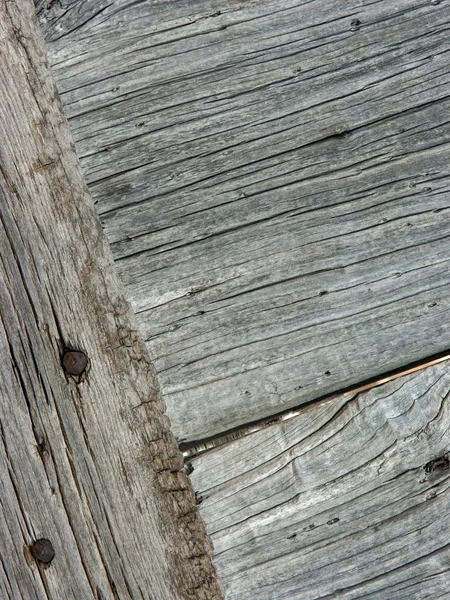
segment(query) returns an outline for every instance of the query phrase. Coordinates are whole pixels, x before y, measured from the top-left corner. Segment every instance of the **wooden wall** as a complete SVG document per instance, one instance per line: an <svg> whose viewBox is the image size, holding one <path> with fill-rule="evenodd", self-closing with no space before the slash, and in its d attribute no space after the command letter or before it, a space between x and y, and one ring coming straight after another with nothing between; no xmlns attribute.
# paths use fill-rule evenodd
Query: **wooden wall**
<svg viewBox="0 0 450 600"><path fill-rule="evenodd" d="M187 463L216 552L216 563L229 600L410 600L450 599L448 545L448 365L447 361L363 393L341 394L335 392L449 349L450 280L449 275L449 38L450 8L444 1L222 0L135 2L129 0L68 2L63 7L37 2L52 67L76 143L77 153L143 337L153 358L177 439L192 446Z"/></svg>

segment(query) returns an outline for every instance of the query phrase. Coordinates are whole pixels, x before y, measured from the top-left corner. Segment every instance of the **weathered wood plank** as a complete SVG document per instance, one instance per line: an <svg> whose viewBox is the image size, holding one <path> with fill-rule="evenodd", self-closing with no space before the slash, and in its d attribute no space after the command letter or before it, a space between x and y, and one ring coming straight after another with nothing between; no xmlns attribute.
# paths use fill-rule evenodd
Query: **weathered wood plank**
<svg viewBox="0 0 450 600"><path fill-rule="evenodd" d="M450 476L448 457L450 446L450 365L448 361L352 397L339 396L301 410L300 415L199 456L193 462L193 483L202 502L201 511L215 545L217 566L225 584L227 600L333 600L387 600L438 600L450 598L448 575L450 567L448 534L450 503Z"/></svg>
<svg viewBox="0 0 450 600"><path fill-rule="evenodd" d="M134 319L113 265L112 257L77 162L73 144L45 58L44 46L31 1L0 0L0 365L0 598L7 600L207 600L222 597L211 561L211 545L197 512L195 496L182 467L183 459L172 434L145 345L136 335ZM88 361L76 372L67 361L67 349L81 351ZM36 552L35 542L45 538L46 553Z"/></svg>
<svg viewBox="0 0 450 600"><path fill-rule="evenodd" d="M144 338L155 361L176 437L186 440L201 438L278 412L447 349L450 300L448 270L450 132L448 125L450 72L448 66L450 8L447 4L409 0L362 2L278 0L259 2L214 1L145 3L116 0L92 18L92 4L72 3L59 13L40 11L47 31L51 61L82 165Z"/></svg>

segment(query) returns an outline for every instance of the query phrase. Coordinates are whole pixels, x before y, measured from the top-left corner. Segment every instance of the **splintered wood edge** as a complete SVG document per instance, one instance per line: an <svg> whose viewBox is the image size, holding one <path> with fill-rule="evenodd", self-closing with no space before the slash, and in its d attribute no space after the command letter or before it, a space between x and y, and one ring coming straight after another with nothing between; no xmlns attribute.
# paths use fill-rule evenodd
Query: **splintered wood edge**
<svg viewBox="0 0 450 600"><path fill-rule="evenodd" d="M0 375L0 425L0 464L2 484L0 530L1 547L10 549L2 555L2 568L7 576L7 594L16 598L105 599L150 596L155 600L220 600L223 596L212 562L212 546L199 515L192 486L182 469L183 457L174 438L145 344L136 334L134 320L76 158L73 142L46 60L45 49L31 0L16 2L0 0L0 196L0 356L3 365ZM40 562L40 576L31 567L33 558L27 549L38 539L49 537L57 553L45 573ZM62 358L66 350L81 350L88 358L86 370L76 375L64 371Z"/></svg>

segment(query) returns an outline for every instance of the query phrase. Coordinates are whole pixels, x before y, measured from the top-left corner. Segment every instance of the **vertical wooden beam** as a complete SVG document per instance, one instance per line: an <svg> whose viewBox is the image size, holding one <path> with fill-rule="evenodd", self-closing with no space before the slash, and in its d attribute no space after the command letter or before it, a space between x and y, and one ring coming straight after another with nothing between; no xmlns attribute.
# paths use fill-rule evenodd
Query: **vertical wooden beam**
<svg viewBox="0 0 450 600"><path fill-rule="evenodd" d="M145 346L135 333L134 321L112 263L110 252L81 174L71 138L45 58L45 51L30 0L0 0L0 535L0 598L15 599L137 600L218 599L223 597L211 561L211 545L198 514L192 486L182 471L183 460L175 442Z"/></svg>

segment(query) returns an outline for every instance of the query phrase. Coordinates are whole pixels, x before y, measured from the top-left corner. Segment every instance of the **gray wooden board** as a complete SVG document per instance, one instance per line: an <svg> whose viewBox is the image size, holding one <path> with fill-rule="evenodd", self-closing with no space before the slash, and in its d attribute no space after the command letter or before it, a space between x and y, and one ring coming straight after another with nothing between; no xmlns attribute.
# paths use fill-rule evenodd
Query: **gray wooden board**
<svg viewBox="0 0 450 600"><path fill-rule="evenodd" d="M76 157L74 146L45 57L45 49L32 0L0 0L0 596L1 600L217 600L223 598L212 563L212 546L199 515L195 494L183 468L183 456L173 435L145 344L136 334L134 319ZM81 373L62 369L67 349L83 351L86 369ZM41 537L53 546L55 554L50 564L31 550Z"/></svg>
<svg viewBox="0 0 450 600"><path fill-rule="evenodd" d="M449 345L450 288L448 238L450 231L449 204L450 4L416 0L336 2L332 0L137 2L118 0L110 3L68 2L47 9L38 2L53 69L83 169L113 251L116 264L157 369L175 434L182 440L200 439L284 410L446 349Z"/></svg>
<svg viewBox="0 0 450 600"><path fill-rule="evenodd" d="M194 459L192 478L198 497L202 498L201 511L214 542L217 567L226 587L226 600L357 600L440 600L450 598L449 572L450 474L447 461L428 463L449 454L450 446L450 367L449 361L358 395L336 397L301 410L298 416L201 455Z"/></svg>

